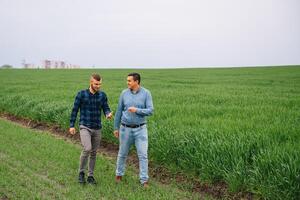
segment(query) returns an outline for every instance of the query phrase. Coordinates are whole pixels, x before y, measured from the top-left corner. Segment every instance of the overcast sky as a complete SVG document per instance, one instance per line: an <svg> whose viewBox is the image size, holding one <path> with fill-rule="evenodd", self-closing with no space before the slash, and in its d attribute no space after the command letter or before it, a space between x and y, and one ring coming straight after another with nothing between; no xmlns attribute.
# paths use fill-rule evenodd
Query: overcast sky
<svg viewBox="0 0 300 200"><path fill-rule="evenodd" d="M184 67L241 66L300 64L300 0L294 0L138 0L21 0L0 0L0 65L9 64L19 68L23 59L30 63L41 65L43 59L61 60L84 67Z"/></svg>

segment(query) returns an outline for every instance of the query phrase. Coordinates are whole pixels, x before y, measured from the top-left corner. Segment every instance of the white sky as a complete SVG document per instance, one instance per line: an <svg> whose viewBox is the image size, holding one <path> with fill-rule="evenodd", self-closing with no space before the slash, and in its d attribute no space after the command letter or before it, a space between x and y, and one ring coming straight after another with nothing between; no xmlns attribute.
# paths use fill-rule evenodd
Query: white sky
<svg viewBox="0 0 300 200"><path fill-rule="evenodd" d="M300 64L300 0L294 0L139 0L21 0L0 0L0 65L9 64L20 68L22 59L40 66L43 59L57 60L64 60L69 63L81 65L83 67L196 67L223 66L246 66Z"/></svg>

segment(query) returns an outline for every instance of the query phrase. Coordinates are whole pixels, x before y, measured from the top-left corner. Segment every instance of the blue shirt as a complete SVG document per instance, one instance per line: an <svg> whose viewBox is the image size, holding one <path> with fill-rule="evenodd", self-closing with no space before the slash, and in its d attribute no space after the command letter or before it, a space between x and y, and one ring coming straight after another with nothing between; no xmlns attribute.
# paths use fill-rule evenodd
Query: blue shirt
<svg viewBox="0 0 300 200"><path fill-rule="evenodd" d="M83 90L79 91L75 99L74 105L72 110L70 122L70 127L74 127L74 126L79 108L80 110L80 119L79 124L82 125L89 127L87 128L96 129L100 129L102 128L101 121L101 108L106 116L108 114L111 112L109 106L107 102L107 97L105 93L101 91L99 91L94 94L92 94L89 89Z"/></svg>
<svg viewBox="0 0 300 200"><path fill-rule="evenodd" d="M118 130L120 126L120 122L128 125L137 125L141 124L146 123L146 116L149 116L153 114L153 110L154 110L151 93L146 89L142 87L138 88L140 89L134 93L132 90L128 89L123 90L120 96L118 106L115 117L114 124L114 130ZM128 109L130 107L136 107L137 109L136 113L129 112Z"/></svg>

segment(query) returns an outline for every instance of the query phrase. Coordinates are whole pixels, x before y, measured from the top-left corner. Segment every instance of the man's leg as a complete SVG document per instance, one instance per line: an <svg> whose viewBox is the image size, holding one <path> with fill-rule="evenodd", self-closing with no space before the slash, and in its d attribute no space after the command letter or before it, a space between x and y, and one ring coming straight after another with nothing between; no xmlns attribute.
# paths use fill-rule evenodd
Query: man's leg
<svg viewBox="0 0 300 200"><path fill-rule="evenodd" d="M146 125L143 126L139 128L133 130L135 131L134 133L135 145L136 147L139 160L139 166L140 172L139 177L140 175L140 180L141 184L145 184L143 183L148 182L149 177L148 174L148 151L148 136L147 129Z"/></svg>
<svg viewBox="0 0 300 200"><path fill-rule="evenodd" d="M119 149L117 161L116 172L116 176L123 176L125 173L126 159L131 145L133 141L132 139L133 139L131 135L131 130L132 129L121 126L119 131Z"/></svg>
<svg viewBox="0 0 300 200"><path fill-rule="evenodd" d="M93 176L96 161L96 157L97 149L99 148L101 136L101 130L92 130L91 138L91 142L92 148L91 148L89 164L89 169L88 176Z"/></svg>
<svg viewBox="0 0 300 200"><path fill-rule="evenodd" d="M81 125L80 126L80 137L82 146L82 150L80 158L80 161L79 172L84 172L86 168L87 160L88 162L88 157L90 153L92 147L91 142L91 137L90 132L88 128Z"/></svg>
<svg viewBox="0 0 300 200"><path fill-rule="evenodd" d="M85 183L85 172L86 166L91 149L91 138L90 134L89 129L81 125L80 128L80 135L82 147L82 150L80 158L79 171L79 175L78 179L79 183Z"/></svg>

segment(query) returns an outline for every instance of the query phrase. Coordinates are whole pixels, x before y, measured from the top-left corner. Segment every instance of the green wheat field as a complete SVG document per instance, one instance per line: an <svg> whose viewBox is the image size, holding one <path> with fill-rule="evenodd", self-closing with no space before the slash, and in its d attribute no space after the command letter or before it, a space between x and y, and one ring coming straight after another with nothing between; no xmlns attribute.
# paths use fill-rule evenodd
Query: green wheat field
<svg viewBox="0 0 300 200"><path fill-rule="evenodd" d="M70 114L77 91L88 88L90 74L94 72L99 73L103 78L102 90L106 92L112 111L116 110L120 93L126 86L126 75L132 71L141 73L141 85L151 91L155 108L154 115L148 118L149 142L149 158L156 164L166 167L174 172L182 172L195 177L204 182L226 182L232 192L244 191L253 193L256 198L273 199L300 199L300 66L281 67L238 68L214 69L143 69L133 70L125 69L37 70L0 70L0 112L58 125L68 130ZM77 168L80 147L45 135L41 135L0 120L0 155L1 195L16 195L25 198L31 195L28 183L32 184L37 190L41 189L46 197L68 198L72 199L85 194L76 183ZM149 199L157 197L163 199L185 198L191 200L191 194L182 194L165 186L155 185L155 191L138 192L139 197L131 187L138 187L136 182L122 188L130 199ZM100 157L97 165L100 176L108 176L113 177L115 163ZM112 194L120 194L111 186L113 179L100 185L97 195L104 195L103 199L113 199ZM113 121L103 120L103 140L118 143L113 136ZM43 160L36 166L30 163L39 157ZM100 174L100 168L112 168L105 174ZM33 170L41 171L40 175L31 174ZM51 179L43 182L48 172ZM114 191L105 193L105 188L109 188ZM62 184L63 188L57 189L58 183ZM114 196L118 199L124 199L120 196ZM43 146L43 151L38 151Z"/></svg>

